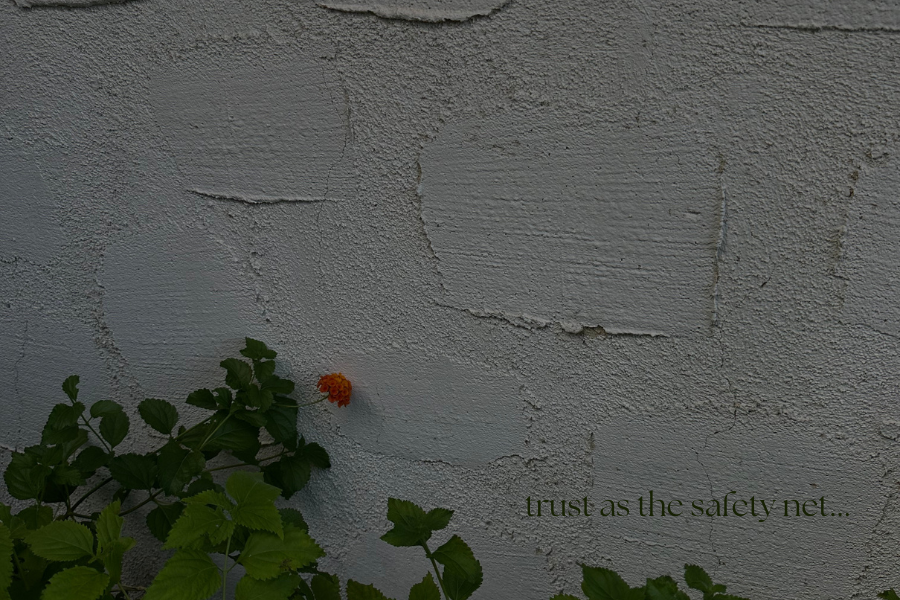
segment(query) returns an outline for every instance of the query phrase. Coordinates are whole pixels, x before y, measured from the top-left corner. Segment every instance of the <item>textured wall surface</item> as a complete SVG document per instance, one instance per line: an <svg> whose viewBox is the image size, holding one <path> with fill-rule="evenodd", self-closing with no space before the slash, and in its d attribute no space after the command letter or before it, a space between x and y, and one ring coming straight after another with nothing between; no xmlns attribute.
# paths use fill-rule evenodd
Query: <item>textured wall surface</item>
<svg viewBox="0 0 900 600"><path fill-rule="evenodd" d="M595 1L487 0L131 0L4 0L0 7L0 434L4 453L35 442L64 376L79 373L84 396L135 404L146 396L180 401L190 390L220 381L219 359L236 353L247 334L279 350L280 367L310 399L318 374L341 370L355 383L351 406L317 405L301 415L300 430L329 449L334 464L295 499L327 553L325 566L401 597L427 566L420 556L379 542L389 495L456 510L451 530L469 540L486 573L476 599L540 599L579 588L578 561L615 568L633 583L698 562L740 594L756 599L867 598L899 582L900 323L900 4L892 0ZM649 490L672 498L820 498L849 515L799 518L640 518L633 503ZM527 517L525 500L587 497L595 504L593 517ZM600 517L604 499L632 499L629 517ZM152 434L140 430L136 444L153 444ZM138 579L150 572L152 561L135 567Z"/></svg>

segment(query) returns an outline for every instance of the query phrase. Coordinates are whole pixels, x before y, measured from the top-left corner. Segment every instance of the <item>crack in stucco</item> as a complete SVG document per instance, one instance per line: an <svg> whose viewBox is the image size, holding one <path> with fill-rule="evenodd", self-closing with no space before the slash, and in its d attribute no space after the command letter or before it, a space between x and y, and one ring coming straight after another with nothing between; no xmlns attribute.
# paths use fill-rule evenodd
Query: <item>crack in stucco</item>
<svg viewBox="0 0 900 600"><path fill-rule="evenodd" d="M79 8L85 8L105 5L122 4L138 0L12 0L17 7L29 9L34 8L60 8L64 9Z"/></svg>
<svg viewBox="0 0 900 600"><path fill-rule="evenodd" d="M742 23L740 27L752 29L766 29L796 31L809 33L828 32L857 33L877 33L900 34L900 28L882 26L862 27L858 27L839 25L829 25L825 24L821 25L809 24L766 24Z"/></svg>
<svg viewBox="0 0 900 600"><path fill-rule="evenodd" d="M383 19L392 20L400 20L412 22L433 24L444 23L459 23L481 18L487 18L506 7L512 0L499 0L496 5L481 9L457 10L418 9L411 7L389 7L349 2L327 2L319 0L315 3L322 8L338 12L370 14Z"/></svg>
<svg viewBox="0 0 900 600"><path fill-rule="evenodd" d="M720 285L721 270L727 243L727 233L728 211L727 188L723 178L720 178L721 201L720 208L719 225L714 262L713 310L712 327L719 327L720 321L720 304L721 300Z"/></svg>
<svg viewBox="0 0 900 600"><path fill-rule="evenodd" d="M315 196L259 196L243 195L231 192L214 192L190 188L185 191L200 196L216 200L234 202L252 205L277 204L284 203L315 203L328 201L327 194L328 191L326 186L326 195L321 197Z"/></svg>

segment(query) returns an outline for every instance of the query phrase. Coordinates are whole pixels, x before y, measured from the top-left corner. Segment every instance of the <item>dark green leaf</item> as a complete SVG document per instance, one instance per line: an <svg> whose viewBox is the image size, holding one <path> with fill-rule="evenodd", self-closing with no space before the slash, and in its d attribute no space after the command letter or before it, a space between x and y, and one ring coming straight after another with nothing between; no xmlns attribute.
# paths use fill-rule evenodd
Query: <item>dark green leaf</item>
<svg viewBox="0 0 900 600"><path fill-rule="evenodd" d="M253 362L255 378L262 383L263 383L274 374L274 372L276 365L274 361L266 361L254 360Z"/></svg>
<svg viewBox="0 0 900 600"><path fill-rule="evenodd" d="M443 508L434 508L426 514L426 520L428 528L435 531L444 529L449 523L455 511Z"/></svg>
<svg viewBox="0 0 900 600"><path fill-rule="evenodd" d="M285 526L290 525L302 530L308 532L309 527L299 510L287 508L279 509L282 522Z"/></svg>
<svg viewBox="0 0 900 600"><path fill-rule="evenodd" d="M269 390L262 390L255 384L249 384L243 392L244 396L243 395L244 400L248 406L259 408L263 412L267 411L273 403L273 393Z"/></svg>
<svg viewBox="0 0 900 600"><path fill-rule="evenodd" d="M372 585L364 585L353 580L348 580L347 587L347 600L391 600L376 588Z"/></svg>
<svg viewBox="0 0 900 600"><path fill-rule="evenodd" d="M174 524L180 516L184 509L185 505L179 501L170 505L160 505L153 509L147 516L147 525L152 534L160 541L165 542Z"/></svg>
<svg viewBox="0 0 900 600"><path fill-rule="evenodd" d="M237 451L259 449L259 429L251 424L232 418L227 418L209 439L205 447L206 449L217 450L215 449ZM220 421L214 420L212 426L217 427Z"/></svg>
<svg viewBox="0 0 900 600"><path fill-rule="evenodd" d="M276 578L264 581L245 576L238 582L235 592L235 600L286 600L298 586L301 577L293 573L286 573Z"/></svg>
<svg viewBox="0 0 900 600"><path fill-rule="evenodd" d="M384 541L398 547L419 545L431 538L432 531L429 529L427 516L424 510L410 501L389 498L387 516L388 520L394 523L394 527L380 538Z"/></svg>
<svg viewBox="0 0 900 600"><path fill-rule="evenodd" d="M331 465L329 456L323 447L322 447L317 443L309 443L301 446L298 450L297 454L310 462L312 466L322 469L330 468Z"/></svg>
<svg viewBox="0 0 900 600"><path fill-rule="evenodd" d="M273 394L287 395L294 391L295 385L293 381L287 379L283 379L275 375L268 376L263 383L263 389Z"/></svg>
<svg viewBox="0 0 900 600"><path fill-rule="evenodd" d="M51 561L72 561L93 555L94 536L86 526L70 521L54 521L37 530L30 532L25 536L25 540L36 555Z"/></svg>
<svg viewBox="0 0 900 600"><path fill-rule="evenodd" d="M111 400L101 400L93 404L90 409L90 413L93 418L101 417L115 413L124 411L121 405Z"/></svg>
<svg viewBox="0 0 900 600"><path fill-rule="evenodd" d="M13 561L14 543L10 529L7 526L0 524L0 599L4 596L8 599L6 592L12 582L13 574Z"/></svg>
<svg viewBox="0 0 900 600"><path fill-rule="evenodd" d="M186 403L206 409L215 410L217 406L215 398L209 389L200 389L189 394L186 400Z"/></svg>
<svg viewBox="0 0 900 600"><path fill-rule="evenodd" d="M233 396L231 390L226 387L215 388L215 400L218 408L222 410L229 410L233 402Z"/></svg>
<svg viewBox="0 0 900 600"><path fill-rule="evenodd" d="M136 489L149 490L153 487L157 474L157 463L149 456L130 453L115 457L110 461L109 468L111 476L126 489Z"/></svg>
<svg viewBox="0 0 900 600"><path fill-rule="evenodd" d="M130 423L127 415L123 412L115 412L102 417L99 428L101 436L113 447L119 445L124 439L128 432Z"/></svg>
<svg viewBox="0 0 900 600"><path fill-rule="evenodd" d="M226 384L233 389L237 390L245 388L251 383L252 377L251 367L245 362L241 360L233 358L222 360L220 366L226 369Z"/></svg>
<svg viewBox="0 0 900 600"><path fill-rule="evenodd" d="M705 593L713 591L713 583L710 577L701 566L686 564L684 576L685 581L689 588L698 590Z"/></svg>
<svg viewBox="0 0 900 600"><path fill-rule="evenodd" d="M71 375L65 379L62 385L63 390L73 403L77 400L78 392L77 386L80 381L79 376L75 375Z"/></svg>
<svg viewBox="0 0 900 600"><path fill-rule="evenodd" d="M50 580L42 595L42 600L97 600L104 592L109 580L109 576L94 569L84 566L76 566L61 571L53 576Z"/></svg>
<svg viewBox="0 0 900 600"><path fill-rule="evenodd" d="M53 510L48 506L32 505L19 512L16 516L28 530L37 530L47 525L53 521Z"/></svg>
<svg viewBox="0 0 900 600"><path fill-rule="evenodd" d="M645 588L646 600L691 600L687 594L679 590L676 582L669 576L662 576L655 579L648 579Z"/></svg>
<svg viewBox="0 0 900 600"><path fill-rule="evenodd" d="M614 571L600 567L590 567L582 565L583 578L582 591L588 596L589 600L644 600L645 594L644 588L632 588Z"/></svg>
<svg viewBox="0 0 900 600"><path fill-rule="evenodd" d="M900 600L900 596L895 592L893 588L882 592L878 594L878 597L887 600Z"/></svg>
<svg viewBox="0 0 900 600"><path fill-rule="evenodd" d="M319 573L312 578L310 585L315 596L315 600L341 600L339 579L334 575Z"/></svg>
<svg viewBox="0 0 900 600"><path fill-rule="evenodd" d="M238 560L245 568L248 575L257 579L266 580L277 576L285 570L291 570L305 567L324 555L323 551L309 536L306 532L292 527L285 527L283 540L274 534L266 532L255 532L250 535Z"/></svg>
<svg viewBox="0 0 900 600"><path fill-rule="evenodd" d="M60 444L73 439L77 436L78 428L77 423L79 418L83 413L85 408L83 404L75 402L74 405L60 404L55 405L48 418L42 433L42 444Z"/></svg>
<svg viewBox="0 0 900 600"><path fill-rule="evenodd" d="M270 350L263 342L247 337L245 339L246 347L239 352L244 356L253 360L270 359L276 358L277 354L274 350Z"/></svg>
<svg viewBox="0 0 900 600"><path fill-rule="evenodd" d="M83 477L87 478L93 475L99 467L106 465L110 457L102 448L95 446L90 446L82 450L71 464L80 471Z"/></svg>
<svg viewBox="0 0 900 600"><path fill-rule="evenodd" d="M158 464L160 485L168 495L178 495L191 480L202 472L206 462L201 452L193 451L188 451L175 441L169 441L159 452Z"/></svg>
<svg viewBox="0 0 900 600"><path fill-rule="evenodd" d="M265 427L274 440L282 444L287 448L291 449L296 448L298 435L297 428L298 407L294 406L278 406L272 405L265 414L267 420ZM282 404L285 400L280 397L275 398L276 404Z"/></svg>
<svg viewBox="0 0 900 600"><path fill-rule="evenodd" d="M264 427L267 423L267 419L265 415L258 411L251 411L243 409L234 412L234 417L246 422L258 428Z"/></svg>
<svg viewBox="0 0 900 600"><path fill-rule="evenodd" d="M309 481L311 474L311 469L309 461L300 456L285 456L276 463L273 463L278 466L280 487L285 498L290 498L291 495L302 489Z"/></svg>
<svg viewBox="0 0 900 600"><path fill-rule="evenodd" d="M80 470L73 466L66 464L62 464L53 468L51 477L51 481L57 485L71 488L75 488L85 483L85 479Z"/></svg>
<svg viewBox="0 0 900 600"><path fill-rule="evenodd" d="M170 403L164 400L148 398L142 401L138 406L139 413L142 419L155 430L163 434L168 435L171 433L177 422L179 417L176 408Z"/></svg>
<svg viewBox="0 0 900 600"><path fill-rule="evenodd" d="M15 498L22 500L37 499L41 494L47 483L47 479L51 474L51 469L38 463L35 457L28 454L13 452L10 463L4 473L4 480L10 494Z"/></svg>
<svg viewBox="0 0 900 600"><path fill-rule="evenodd" d="M425 575L422 581L416 584L410 589L409 600L441 600L440 592L430 572Z"/></svg>
<svg viewBox="0 0 900 600"><path fill-rule="evenodd" d="M483 573L482 568L469 547L459 536L454 535L444 544L432 553L432 558L445 566L443 576L444 586L450 600L466 600L481 584L483 580Z"/></svg>

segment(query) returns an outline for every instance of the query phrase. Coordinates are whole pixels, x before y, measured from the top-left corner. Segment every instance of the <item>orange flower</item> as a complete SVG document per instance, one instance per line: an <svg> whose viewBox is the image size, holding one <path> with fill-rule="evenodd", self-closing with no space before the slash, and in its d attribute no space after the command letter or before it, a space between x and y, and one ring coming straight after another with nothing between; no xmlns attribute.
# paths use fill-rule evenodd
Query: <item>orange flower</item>
<svg viewBox="0 0 900 600"><path fill-rule="evenodd" d="M328 400L341 407L349 405L352 386L349 380L340 373L331 373L320 378L317 386L320 392L328 394Z"/></svg>

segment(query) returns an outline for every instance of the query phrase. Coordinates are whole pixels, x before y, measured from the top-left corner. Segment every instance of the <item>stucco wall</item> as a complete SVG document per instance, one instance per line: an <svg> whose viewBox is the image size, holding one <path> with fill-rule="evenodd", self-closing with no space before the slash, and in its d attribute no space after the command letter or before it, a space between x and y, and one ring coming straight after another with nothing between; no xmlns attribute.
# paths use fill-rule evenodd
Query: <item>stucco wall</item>
<svg viewBox="0 0 900 600"><path fill-rule="evenodd" d="M316 476L297 502L328 554L325 566L401 597L428 566L419 555L380 543L388 495L457 510L451 529L469 540L486 573L478 599L540 599L579 588L579 561L616 568L632 582L699 562L738 593L755 599L867 597L900 581L897 487L900 363L900 4L888 0L703 2L486 0L258 0L93 2L81 0L4 0L0 5L0 391L0 441L8 450L34 443L65 375L81 374L83 395L126 402L136 423L136 403L145 396L180 400L192 389L219 382L218 360L235 352L247 334L279 350L282 367L310 395L318 374L341 370L357 390L348 409L319 405L302 415L301 430L331 450L334 468ZM650 490L671 497L820 498L849 516L759 519L600 517L603 499L636 498ZM591 518L527 518L525 498L584 498L597 504Z"/></svg>

